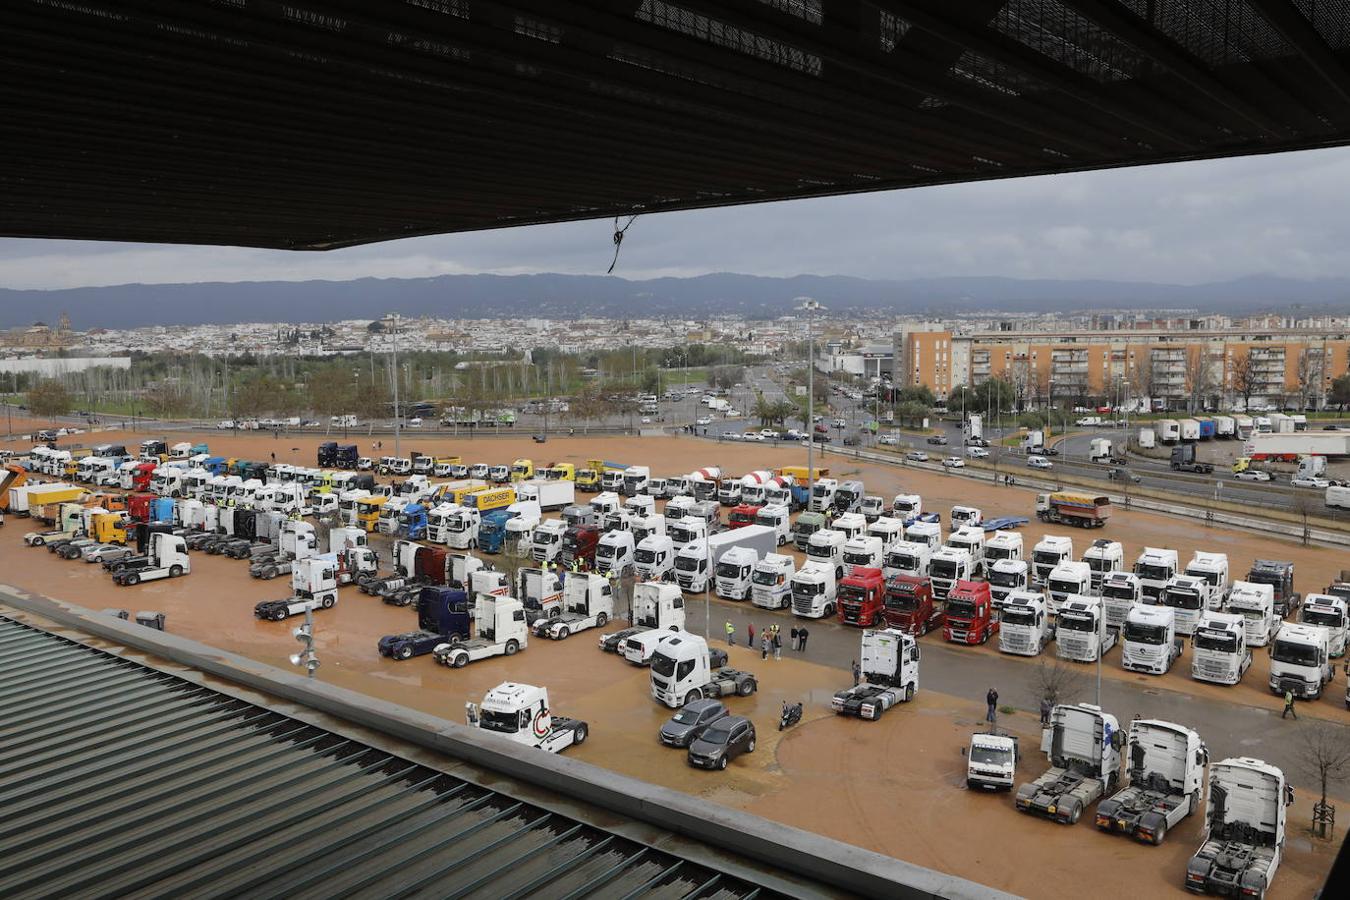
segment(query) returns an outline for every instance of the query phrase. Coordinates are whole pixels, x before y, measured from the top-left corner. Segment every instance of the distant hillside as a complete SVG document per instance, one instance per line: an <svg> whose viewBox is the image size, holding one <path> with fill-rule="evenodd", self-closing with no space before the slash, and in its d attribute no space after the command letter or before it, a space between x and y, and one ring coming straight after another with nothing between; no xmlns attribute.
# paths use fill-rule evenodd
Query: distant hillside
<svg viewBox="0 0 1350 900"><path fill-rule="evenodd" d="M814 297L834 312L899 311L914 314L990 310L1017 312L1090 310L1107 308L1178 309L1236 313L1291 309L1344 311L1350 308L1350 279L1299 280L1263 275L1195 286L1107 281L1022 280L999 277L957 277L886 281L837 276L766 277L732 274L633 281L615 277L544 274L511 276L457 275L415 279L362 279L350 281L264 282L128 285L48 291L0 290L0 328L56 318L58 311L68 311L76 328L280 321L325 321L376 316L387 311L466 318L523 315L546 317L668 315L698 317L721 312L768 318L789 312L802 294Z"/></svg>

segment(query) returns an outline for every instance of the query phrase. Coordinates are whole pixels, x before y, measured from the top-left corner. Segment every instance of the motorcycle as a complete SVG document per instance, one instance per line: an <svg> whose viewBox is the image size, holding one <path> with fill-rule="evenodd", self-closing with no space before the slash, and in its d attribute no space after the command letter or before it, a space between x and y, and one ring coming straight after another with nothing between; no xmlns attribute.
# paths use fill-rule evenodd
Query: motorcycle
<svg viewBox="0 0 1350 900"><path fill-rule="evenodd" d="M779 729L781 731L800 722L802 717L803 707L801 702L791 705L784 702L780 718Z"/></svg>

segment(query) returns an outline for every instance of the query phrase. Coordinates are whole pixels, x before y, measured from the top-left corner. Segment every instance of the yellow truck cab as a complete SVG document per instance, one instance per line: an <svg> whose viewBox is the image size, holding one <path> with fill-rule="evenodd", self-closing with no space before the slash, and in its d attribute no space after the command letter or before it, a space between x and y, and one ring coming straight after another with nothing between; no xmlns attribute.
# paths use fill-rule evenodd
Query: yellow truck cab
<svg viewBox="0 0 1350 900"><path fill-rule="evenodd" d="M570 463L553 463L542 470L542 476L547 480L558 480L575 481L576 477L576 470L574 464Z"/></svg>
<svg viewBox="0 0 1350 900"><path fill-rule="evenodd" d="M80 461L92 455L92 450L89 448L76 448L70 450L70 459L64 463L63 473L63 477L69 479L75 479L78 471Z"/></svg>
<svg viewBox="0 0 1350 900"><path fill-rule="evenodd" d="M1246 471L1250 468L1251 458L1247 457L1240 457L1232 464L1232 473L1235 474L1241 473Z"/></svg>
<svg viewBox="0 0 1350 900"><path fill-rule="evenodd" d="M588 467L576 470L574 479L577 490L594 493L599 491L600 483L600 473L598 469Z"/></svg>
<svg viewBox="0 0 1350 900"><path fill-rule="evenodd" d="M309 494L326 494L333 491L335 473L329 470L325 470L320 472L310 487Z"/></svg>
<svg viewBox="0 0 1350 900"><path fill-rule="evenodd" d="M530 459L519 458L514 461L511 468L511 481L518 482L534 478L535 471L533 461Z"/></svg>
<svg viewBox="0 0 1350 900"><path fill-rule="evenodd" d="M357 499L357 525L369 533L374 533L377 529L381 511L383 507L389 499L383 496L371 496Z"/></svg>
<svg viewBox="0 0 1350 900"><path fill-rule="evenodd" d="M128 538L127 530L129 523L128 517L122 512L111 512L106 511L95 514L92 518L92 532L90 536L98 542L126 545Z"/></svg>

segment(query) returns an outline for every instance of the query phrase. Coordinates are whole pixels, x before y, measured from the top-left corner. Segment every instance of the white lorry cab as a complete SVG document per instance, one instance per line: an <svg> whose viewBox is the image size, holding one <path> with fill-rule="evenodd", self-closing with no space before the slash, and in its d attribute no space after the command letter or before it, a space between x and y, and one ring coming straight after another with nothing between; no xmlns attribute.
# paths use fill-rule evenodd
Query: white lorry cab
<svg viewBox="0 0 1350 900"><path fill-rule="evenodd" d="M1345 655L1347 639L1347 603L1344 598L1329 594L1310 593L1304 596L1299 621L1304 624L1321 626L1327 630L1329 637L1329 653L1332 658Z"/></svg>
<svg viewBox="0 0 1350 900"><path fill-rule="evenodd" d="M663 534L654 534L643 538L637 545L635 551L635 569L638 577L645 581L656 581L669 580L673 575L676 549L673 541Z"/></svg>
<svg viewBox="0 0 1350 900"><path fill-rule="evenodd" d="M904 541L900 541L891 545L884 556L883 575L888 579L897 575L908 575L918 577L928 577L931 558L931 549L927 544Z"/></svg>
<svg viewBox="0 0 1350 900"><path fill-rule="evenodd" d="M780 547L787 543L791 535L791 525L790 514L787 506L775 504L760 507L755 514L755 524L761 525L772 528L776 535L776 544Z"/></svg>
<svg viewBox="0 0 1350 900"><path fill-rule="evenodd" d="M1195 551L1184 571L1185 575L1204 579L1211 587L1208 599L1208 608L1212 610L1221 609L1226 601L1231 586L1229 578L1229 561L1226 553Z"/></svg>
<svg viewBox="0 0 1350 900"><path fill-rule="evenodd" d="M1018 559L1001 559L991 564L987 572L987 578L990 588L993 605L997 609L1001 609L1011 593L1028 591L1030 583L1028 562Z"/></svg>
<svg viewBox="0 0 1350 900"><path fill-rule="evenodd" d="M848 540L845 544L843 550L843 560L846 572L851 572L855 567L874 568L881 568L883 561L883 546L880 538L867 535L859 535Z"/></svg>
<svg viewBox="0 0 1350 900"><path fill-rule="evenodd" d="M930 550L935 550L942 546L942 532L941 525L936 522L916 522L911 525L907 525L905 529L905 539L911 542L923 544L930 548Z"/></svg>
<svg viewBox="0 0 1350 900"><path fill-rule="evenodd" d="M1143 599L1147 603L1158 603L1163 590L1168 581L1178 573L1178 555L1175 550L1149 547L1145 547L1137 559L1134 568L1134 573L1139 577Z"/></svg>
<svg viewBox="0 0 1350 900"><path fill-rule="evenodd" d="M897 542L903 540L904 534L903 522L893 517L883 515L871 522L868 527L867 533L882 540L883 549L888 549Z"/></svg>
<svg viewBox="0 0 1350 900"><path fill-rule="evenodd" d="M1124 550L1121 542L1105 539L1095 539L1084 553L1081 561L1087 564L1091 572L1092 593L1100 595L1102 583L1108 574L1122 569L1124 562Z"/></svg>
<svg viewBox="0 0 1350 900"><path fill-rule="evenodd" d="M739 546L730 548L722 554L715 567L715 594L723 599L740 600L750 599L752 586L751 577L753 569L759 561L759 554L752 548Z"/></svg>
<svg viewBox="0 0 1350 900"><path fill-rule="evenodd" d="M971 578L978 578L984 573L985 543L985 537L983 529L977 525L964 525L958 528L954 528L949 534L946 542L946 546L967 551L971 558Z"/></svg>
<svg viewBox="0 0 1350 900"><path fill-rule="evenodd" d="M1100 598L1085 596L1070 596L1061 607L1056 618L1056 647L1058 658L1080 662L1093 662L1106 654L1116 643L1118 636L1116 631L1107 627Z"/></svg>
<svg viewBox="0 0 1350 900"><path fill-rule="evenodd" d="M1246 642L1248 647L1260 647L1268 645L1283 623L1275 616L1274 588L1271 584L1236 581L1229 594L1228 611L1242 616L1246 627Z"/></svg>
<svg viewBox="0 0 1350 900"><path fill-rule="evenodd" d="M1091 570L1087 563L1069 559L1059 564L1048 573L1044 583L1052 615L1056 615L1063 604L1070 596L1088 596L1092 595L1091 584Z"/></svg>
<svg viewBox="0 0 1350 900"><path fill-rule="evenodd" d="M1032 584L1037 587L1043 587L1052 571L1063 562L1073 560L1073 542L1071 538L1064 536L1047 535L1032 548Z"/></svg>
<svg viewBox="0 0 1350 900"><path fill-rule="evenodd" d="M567 747L584 743L588 735L588 723L553 714L550 707L547 688L507 681L486 692L480 707L470 702L466 704L466 717L468 726L487 731L514 742L549 752L559 752Z"/></svg>
<svg viewBox="0 0 1350 900"><path fill-rule="evenodd" d="M1246 625L1243 616L1232 613L1207 612L1200 620L1192 637L1192 654L1191 673L1193 679L1231 685L1239 683L1253 660L1246 642Z"/></svg>
<svg viewBox="0 0 1350 900"><path fill-rule="evenodd" d="M1160 675L1169 671L1178 654L1175 610L1169 607L1140 604L1131 608L1127 613L1122 632L1123 638L1121 660L1122 667L1128 670Z"/></svg>
<svg viewBox="0 0 1350 900"><path fill-rule="evenodd" d="M1000 614L999 641L999 652L1017 655L1038 656L1048 644L1052 635L1048 611L1042 594L1023 590L1015 590L1005 595Z"/></svg>
<svg viewBox="0 0 1350 900"><path fill-rule="evenodd" d="M1186 817L1199 810L1203 801L1204 773L1209 760L1207 748L1196 732L1189 728L1162 720L1136 719L1130 723L1126 756L1130 785L1099 802L1094 822L1100 830L1120 833L1157 846L1162 843L1168 831L1177 826Z"/></svg>
<svg viewBox="0 0 1350 900"><path fill-rule="evenodd" d="M1203 613L1212 608L1209 602L1215 588L1203 578L1194 576L1176 575L1167 581L1159 597L1159 605L1172 608L1176 614L1176 630L1178 634L1187 637L1192 634Z"/></svg>
<svg viewBox="0 0 1350 900"><path fill-rule="evenodd" d="M1269 686L1273 693L1282 694L1288 691L1296 698L1319 699L1323 689L1332 679L1333 671L1330 655L1330 636L1328 630L1322 626L1297 623L1287 623L1282 626L1271 644Z"/></svg>
<svg viewBox="0 0 1350 900"><path fill-rule="evenodd" d="M821 529L810 536L806 550L806 555L809 561L833 567L836 581L844 576L843 552L847 539L843 532L832 529Z"/></svg>
<svg viewBox="0 0 1350 900"><path fill-rule="evenodd" d="M792 575L790 582L793 614L800 617L811 618L831 617L835 614L837 588L836 567L832 564L808 560L802 567Z"/></svg>
<svg viewBox="0 0 1350 900"><path fill-rule="evenodd" d="M1132 606L1143 601L1139 578L1131 572L1116 571L1105 574L1101 583L1100 593L1103 600L1109 626L1115 628L1123 627L1127 613Z"/></svg>
<svg viewBox="0 0 1350 900"><path fill-rule="evenodd" d="M904 522L911 520L922 514L923 508L921 495L915 494L896 494L892 502L892 509L894 516Z"/></svg>
<svg viewBox="0 0 1350 900"><path fill-rule="evenodd" d="M664 634L652 655L649 682L652 697L658 702L672 708L679 708L691 700L723 697L732 695L751 696L757 689L757 680L753 674L727 667L712 669L708 645L704 638L684 631ZM753 751L753 743L748 749Z"/></svg>
<svg viewBox="0 0 1350 900"><path fill-rule="evenodd" d="M1024 552L1024 542L1023 537L1019 532L999 530L985 541L984 548L984 558L987 565L991 565L1001 560L1022 560Z"/></svg>
<svg viewBox="0 0 1350 900"><path fill-rule="evenodd" d="M751 602L756 606L768 609L780 609L791 605L791 581L795 571L795 562L792 556L784 554L770 553L756 563L751 574Z"/></svg>
<svg viewBox="0 0 1350 900"><path fill-rule="evenodd" d="M1293 803L1293 792L1280 769L1254 758L1228 758L1210 766L1201 846L1188 862L1184 887L1191 892L1257 898L1264 898L1272 884L1281 860L1286 837L1286 808Z"/></svg>

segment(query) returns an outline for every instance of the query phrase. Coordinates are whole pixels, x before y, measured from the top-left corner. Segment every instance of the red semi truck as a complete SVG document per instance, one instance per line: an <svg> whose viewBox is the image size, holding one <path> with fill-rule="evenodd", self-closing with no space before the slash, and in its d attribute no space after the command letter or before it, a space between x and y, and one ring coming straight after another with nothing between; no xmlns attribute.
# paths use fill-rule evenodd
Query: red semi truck
<svg viewBox="0 0 1350 900"><path fill-rule="evenodd" d="M945 619L945 609L942 603L934 598L930 578L905 575L894 575L885 583L884 614L888 627L895 628L920 637L932 630L943 627Z"/></svg>
<svg viewBox="0 0 1350 900"><path fill-rule="evenodd" d="M837 589L838 616L840 623L866 627L882 627L884 623L884 602L885 580L882 570L875 568L856 566L851 573L843 578Z"/></svg>
<svg viewBox="0 0 1350 900"><path fill-rule="evenodd" d="M958 582L947 598L944 632L944 639L949 642L969 644L983 644L998 632L998 622L994 617L989 583L963 580Z"/></svg>
<svg viewBox="0 0 1350 900"><path fill-rule="evenodd" d="M728 520L728 529L736 529L754 524L759 507L754 505L742 504L731 509Z"/></svg>

